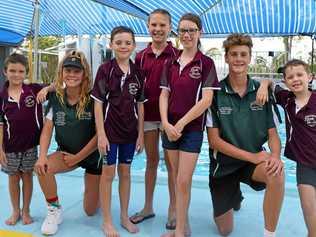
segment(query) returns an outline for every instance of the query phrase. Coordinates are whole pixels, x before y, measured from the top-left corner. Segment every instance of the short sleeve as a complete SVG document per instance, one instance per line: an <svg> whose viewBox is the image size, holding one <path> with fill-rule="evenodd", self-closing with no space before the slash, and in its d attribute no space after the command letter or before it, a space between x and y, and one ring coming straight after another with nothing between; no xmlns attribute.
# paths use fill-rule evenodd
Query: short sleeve
<svg viewBox="0 0 316 237"><path fill-rule="evenodd" d="M276 85L274 89L274 95L276 99L277 104L279 104L284 108L287 102L289 97L290 97L291 93L290 91L283 88L279 85Z"/></svg>
<svg viewBox="0 0 316 237"><path fill-rule="evenodd" d="M206 126L206 127L215 128L219 128L220 126L220 121L218 115L218 108L216 100L214 98L212 104L208 109L207 111ZM215 98L215 96L213 97Z"/></svg>
<svg viewBox="0 0 316 237"><path fill-rule="evenodd" d="M3 124L5 120L4 119L4 111L3 110L4 106L3 105L4 101L1 97L0 99L0 125L2 125Z"/></svg>
<svg viewBox="0 0 316 237"><path fill-rule="evenodd" d="M203 65L202 72L203 78L202 89L207 89L220 90L220 87L219 82L217 76L216 69L214 63L212 59L208 57L206 57L207 59L204 66Z"/></svg>
<svg viewBox="0 0 316 237"><path fill-rule="evenodd" d="M104 64L102 64L99 68L96 76L93 88L91 95L91 97L95 100L100 102L103 103L106 101L106 96L108 92L108 85L107 87L106 82L108 79L108 73L111 73L106 71L106 68Z"/></svg>
<svg viewBox="0 0 316 237"><path fill-rule="evenodd" d="M38 92L46 86L47 86L47 84L43 84L34 83L30 84L30 86L34 94L37 95Z"/></svg>
<svg viewBox="0 0 316 237"><path fill-rule="evenodd" d="M165 89L170 90L169 79L169 71L171 66L171 62L168 60L166 60L164 64L161 76L160 83L160 87L161 89Z"/></svg>

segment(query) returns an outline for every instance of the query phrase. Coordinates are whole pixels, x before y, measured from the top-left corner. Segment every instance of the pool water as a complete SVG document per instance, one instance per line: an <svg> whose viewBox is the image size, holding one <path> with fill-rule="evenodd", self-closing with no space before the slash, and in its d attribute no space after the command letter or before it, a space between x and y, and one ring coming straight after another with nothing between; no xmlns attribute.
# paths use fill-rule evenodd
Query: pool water
<svg viewBox="0 0 316 237"><path fill-rule="evenodd" d="M197 164L194 174L201 176L209 176L209 166L208 145L207 136L205 132L200 155ZM282 160L285 162L285 166L286 180L291 182L295 182L296 163L282 156ZM140 154L135 155L132 165L132 170L142 172L140 171L145 171L146 165L146 160L145 151ZM286 139L285 126L284 113L282 108L280 107L280 111L282 119L282 123L278 126L278 130L282 145L282 150L281 154L283 154L284 147ZM158 168L160 172L166 173L166 167L164 163L163 156L163 151L160 144L160 153L161 161ZM57 146L55 142L51 142L50 152L55 151Z"/></svg>

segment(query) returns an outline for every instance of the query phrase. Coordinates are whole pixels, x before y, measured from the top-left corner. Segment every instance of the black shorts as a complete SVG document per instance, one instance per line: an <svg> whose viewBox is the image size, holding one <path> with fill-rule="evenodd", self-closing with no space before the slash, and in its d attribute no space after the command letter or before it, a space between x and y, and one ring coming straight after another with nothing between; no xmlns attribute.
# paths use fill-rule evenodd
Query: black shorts
<svg viewBox="0 0 316 237"><path fill-rule="evenodd" d="M260 182L255 181L251 178L256 167L256 165L251 163L247 163L246 165L240 168L234 172L222 177L218 177L214 178L211 174L209 177L209 186L211 193L212 198L213 206L214 217L217 217L223 214L232 209L239 204L242 200L242 195L240 189L240 182L247 184L252 188L257 191L265 189L265 184Z"/></svg>
<svg viewBox="0 0 316 237"><path fill-rule="evenodd" d="M85 159L78 163L78 166L86 170L85 172L89 174L96 175L101 175L102 173L102 161L103 160L99 161L99 155L98 151L95 151Z"/></svg>
<svg viewBox="0 0 316 237"><path fill-rule="evenodd" d="M297 163L296 172L297 185L302 184L306 184L311 185L315 187L316 187L316 168L309 167L300 163Z"/></svg>

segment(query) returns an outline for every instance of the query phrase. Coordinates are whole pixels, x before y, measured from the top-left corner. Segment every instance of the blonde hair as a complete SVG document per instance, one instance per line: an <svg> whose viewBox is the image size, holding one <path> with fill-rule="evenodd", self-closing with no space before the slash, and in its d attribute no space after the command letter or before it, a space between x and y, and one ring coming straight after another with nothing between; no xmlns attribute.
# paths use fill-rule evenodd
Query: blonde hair
<svg viewBox="0 0 316 237"><path fill-rule="evenodd" d="M79 102L77 103L76 110L76 114L78 118L80 118L84 112L86 106L89 102L90 101L90 97L89 93L91 89L91 78L90 67L83 53L82 52L73 50L66 54L59 64L55 81L56 93L58 100L62 103L60 104L65 105L64 97L65 95L65 87L63 79L63 64L66 59L70 57L75 57L79 58L83 67L83 79L81 84L81 88L79 98Z"/></svg>

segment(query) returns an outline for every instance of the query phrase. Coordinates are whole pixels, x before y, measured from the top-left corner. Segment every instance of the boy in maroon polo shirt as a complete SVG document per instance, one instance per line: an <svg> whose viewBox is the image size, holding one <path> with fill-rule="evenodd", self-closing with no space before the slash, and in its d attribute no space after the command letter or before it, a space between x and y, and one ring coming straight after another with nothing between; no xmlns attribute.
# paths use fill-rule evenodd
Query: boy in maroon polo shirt
<svg viewBox="0 0 316 237"><path fill-rule="evenodd" d="M139 69L130 59L130 57L135 47L135 39L133 31L128 27L120 26L113 29L111 33L110 45L115 54L115 58L99 67L92 94L95 101L95 116L98 140L98 148L101 155L104 155L100 187L103 215L103 229L106 237L118 237L119 235L113 224L111 213L111 194L112 184L115 174L117 158L118 160L119 192L121 210L120 217L122 226L130 233L136 233L139 231L138 227L129 220L128 211L130 192L130 167L135 151L141 152L143 148L144 111L143 107L144 97L143 93L144 79Z"/></svg>
<svg viewBox="0 0 316 237"><path fill-rule="evenodd" d="M7 79L1 86L0 97L0 162L2 171L9 175L9 187L11 202L13 208L13 212L10 218L5 221L6 225L15 225L18 220L22 217L23 224L29 224L33 222L31 217L29 208L31 200L33 185L32 171L37 158L37 147L42 126L43 121L42 114L42 106L36 102L36 96L43 87L38 84L23 84L28 69L28 65L26 57L16 53L14 53L5 60L4 69L4 73ZM21 212L20 208L20 180L22 180L23 186L23 207Z"/></svg>
<svg viewBox="0 0 316 237"><path fill-rule="evenodd" d="M205 112L211 104L213 97L213 90L219 89L219 85L213 60L201 53L199 49L202 24L200 18L196 15L189 13L181 17L178 27L179 38L182 45L183 49L176 59L166 61L161 78L161 87L162 89L159 102L161 118L164 130L162 140L163 146L167 151L172 167L175 171L176 189L176 228L174 232L167 233L162 236L166 237L180 237L189 236L191 232L189 224L188 211L190 201L192 177L200 151L203 139L203 132L205 125Z"/></svg>
<svg viewBox="0 0 316 237"><path fill-rule="evenodd" d="M298 188L305 221L308 231L308 237L316 237L316 151L315 147L316 141L316 93L309 90L308 86L312 78L309 67L306 63L300 60L294 59L286 63L283 69L284 81L289 90L284 89L278 85L275 86L274 93L277 101L284 109L286 116L286 136L287 136L284 154L287 158L291 159L297 162L297 167L296 171ZM268 80L261 81L261 86L257 94L257 100L261 103L266 103L268 92L268 87L272 82Z"/></svg>
<svg viewBox="0 0 316 237"><path fill-rule="evenodd" d="M178 55L178 50L172 46L172 43L167 41L168 36L171 30L171 17L168 11L161 9L156 9L148 16L148 30L152 38L152 42L148 44L148 46L137 54L135 60L135 64L141 68L146 78L145 85L145 91L146 103L144 103L144 140L146 156L145 187L145 201L143 209L135 214L130 218L133 223L139 223L155 216L153 208L153 199L159 161L159 141L161 125L159 110L160 80L165 60L174 58ZM175 219L175 192L174 187L173 174L167 154L164 149L164 154L165 162L168 173L169 202L168 215L168 219L166 225L166 229L175 229L176 220Z"/></svg>

